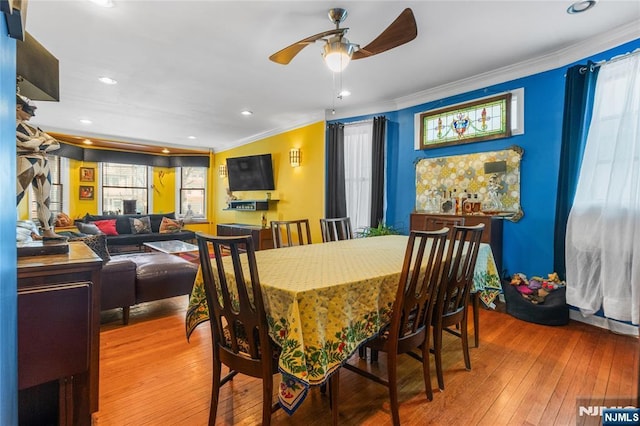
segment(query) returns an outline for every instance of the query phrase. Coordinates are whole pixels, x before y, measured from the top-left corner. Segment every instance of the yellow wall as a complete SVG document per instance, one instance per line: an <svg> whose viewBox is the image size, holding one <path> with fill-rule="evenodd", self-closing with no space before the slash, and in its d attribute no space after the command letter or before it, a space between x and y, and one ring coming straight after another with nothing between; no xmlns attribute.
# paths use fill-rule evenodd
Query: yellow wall
<svg viewBox="0 0 640 426"><path fill-rule="evenodd" d="M80 161L69 159L69 194L70 204L64 211L73 219L80 218L87 214L99 214L97 194L98 184L98 163ZM176 210L176 168L152 167L153 201L149 213L167 213L174 212L178 214ZM203 223L187 223L184 228L210 233L215 233L215 228L212 224L212 219L214 212L211 202L207 202L207 213L210 221ZM97 169L95 174L96 180L92 183L79 181L80 167L91 167ZM79 200L79 189L80 185L94 186L95 200ZM27 209L28 205L25 199L19 206L19 214L26 219L29 214ZM214 177L217 176L210 167L208 179L208 188L214 188ZM210 154L210 164L213 164L213 154Z"/></svg>
<svg viewBox="0 0 640 426"><path fill-rule="evenodd" d="M69 159L69 205L67 214L73 219L81 218L86 214L98 214L98 164L94 162L87 162ZM94 182L80 182L80 167L89 167L95 169L94 178ZM94 186L94 200L79 200L79 194L80 186Z"/></svg>
<svg viewBox="0 0 640 426"><path fill-rule="evenodd" d="M313 242L322 242L318 220L324 216L325 146L325 122L323 121L257 141L231 150L216 153L212 169L215 173L213 189L214 223L236 223L260 225L262 213L266 214L267 223L273 220L291 220L305 218L309 219ZM218 177L218 166L226 163L226 158L260 154L271 153L273 161L275 190L271 191L273 200L280 200L276 203L271 203L270 210L264 212L252 212L223 210L226 206L226 189L228 185L228 179ZM265 191L245 191L233 193L240 199L253 199L264 200L266 195ZM301 166L296 168L290 167L288 155L291 148L299 148L301 152Z"/></svg>
<svg viewBox="0 0 640 426"><path fill-rule="evenodd" d="M168 213L175 212L176 208L176 186L176 168L170 168L154 167L152 173L152 190L153 200L152 207L149 211L149 213Z"/></svg>
<svg viewBox="0 0 640 426"><path fill-rule="evenodd" d="M309 218L313 242L321 242L319 219L324 217L325 145L325 121L317 123L267 138L236 148L210 155L210 164L208 181L207 208L208 223L189 223L184 226L189 229L216 234L216 223L236 223L260 225L262 213L266 215L267 222L274 220L288 220ZM273 202L267 212L225 211L228 179L218 177L218 166L227 162L225 158L260 154L271 153L273 161L274 177L276 189L271 191ZM78 161L70 159L69 164L69 184L70 204L66 210L72 219L80 218L86 214L98 214L98 199L90 200L79 200L79 185L93 185L97 196L98 163ZM150 213L166 213L175 211L176 201L176 169L153 167L153 201ZM96 181L92 183L79 181L80 167L92 167L96 169ZM301 166L296 168L290 167L288 154L291 148L299 148L301 152ZM233 194L240 199L265 199L265 191L256 192L246 191Z"/></svg>

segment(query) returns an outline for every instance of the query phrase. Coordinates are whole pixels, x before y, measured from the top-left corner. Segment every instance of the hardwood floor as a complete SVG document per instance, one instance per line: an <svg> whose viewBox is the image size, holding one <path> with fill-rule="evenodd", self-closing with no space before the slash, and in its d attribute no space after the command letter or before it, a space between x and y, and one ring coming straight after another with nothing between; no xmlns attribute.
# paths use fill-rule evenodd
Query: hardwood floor
<svg viewBox="0 0 640 426"><path fill-rule="evenodd" d="M465 371L459 339L445 334L444 351L445 391L438 391L432 364L433 401L429 402L424 394L420 363L404 355L399 372L400 417L403 425L472 425L576 425L577 398L593 398L594 403L601 404L605 398L624 398L635 402L638 383L638 338L620 335L575 321L564 327L547 327L521 321L498 311L481 310L481 342L479 348L471 348L472 371ZM208 324L199 325L190 342L186 342L184 322L187 296L132 307L130 325L122 327L118 311L103 312L101 336L100 409L94 418L94 425L207 425L211 384L210 332ZM340 423L346 425L391 425L387 388L343 369L340 373ZM219 425L256 425L261 420L261 388L258 380L239 375L222 388L217 421ZM280 410L271 417L274 425L328 425L331 419L328 397L314 388L293 417ZM380 354L379 364L384 367L384 354Z"/></svg>

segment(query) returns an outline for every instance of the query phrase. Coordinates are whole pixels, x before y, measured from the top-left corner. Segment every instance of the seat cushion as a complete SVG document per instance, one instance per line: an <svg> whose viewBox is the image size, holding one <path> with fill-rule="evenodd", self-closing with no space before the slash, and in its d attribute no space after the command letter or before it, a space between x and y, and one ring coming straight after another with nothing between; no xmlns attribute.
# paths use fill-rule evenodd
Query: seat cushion
<svg viewBox="0 0 640 426"><path fill-rule="evenodd" d="M177 256L163 253L139 253L125 256L136 264L136 284L135 289L136 299L136 303L140 303L172 297L190 294L198 269L198 265L189 262Z"/></svg>
<svg viewBox="0 0 640 426"><path fill-rule="evenodd" d="M126 256L112 256L110 260L103 266L101 276L101 310L111 309L120 307L124 308L135 304L135 293L136 263L126 258Z"/></svg>

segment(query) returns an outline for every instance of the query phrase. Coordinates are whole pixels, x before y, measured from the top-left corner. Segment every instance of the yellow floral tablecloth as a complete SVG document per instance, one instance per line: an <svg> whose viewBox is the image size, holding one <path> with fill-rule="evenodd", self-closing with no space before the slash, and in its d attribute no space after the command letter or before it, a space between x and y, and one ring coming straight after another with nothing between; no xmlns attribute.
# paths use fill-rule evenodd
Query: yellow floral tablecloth
<svg viewBox="0 0 640 426"><path fill-rule="evenodd" d="M300 246L255 252L268 323L270 336L282 349L279 361L279 369L283 376L279 391L279 399L286 412L292 413L304 399L310 385L322 384L364 342L372 337L389 321L391 308L398 284L408 237L393 235ZM196 277L186 316L187 339L199 324L208 320L208 309L200 270ZM482 244L475 273L476 288L480 290L491 289L495 281L499 293L500 283L489 245ZM493 299L489 296L482 301Z"/></svg>

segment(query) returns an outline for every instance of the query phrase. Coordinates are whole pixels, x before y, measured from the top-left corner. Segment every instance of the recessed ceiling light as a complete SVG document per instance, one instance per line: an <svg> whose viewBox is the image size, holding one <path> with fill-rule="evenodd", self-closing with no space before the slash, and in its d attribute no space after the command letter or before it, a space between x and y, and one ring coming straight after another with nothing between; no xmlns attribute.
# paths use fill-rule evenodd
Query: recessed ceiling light
<svg viewBox="0 0 640 426"><path fill-rule="evenodd" d="M168 154L169 152L170 154L170 150L166 148L165 147L162 151L162 153Z"/></svg>
<svg viewBox="0 0 640 426"><path fill-rule="evenodd" d="M249 116L253 114L253 112L249 110L243 110L241 113L242 115Z"/></svg>
<svg viewBox="0 0 640 426"><path fill-rule="evenodd" d="M104 77L99 77L98 80L103 83L109 85L114 85L118 83L116 80L109 77L103 76Z"/></svg>
<svg viewBox="0 0 640 426"><path fill-rule="evenodd" d="M347 97L351 95L351 92L347 90L343 90L339 93L338 98L340 98Z"/></svg>
<svg viewBox="0 0 640 426"><path fill-rule="evenodd" d="M83 124L92 124L92 121L87 119L80 119L79 121Z"/></svg>
<svg viewBox="0 0 640 426"><path fill-rule="evenodd" d="M109 8L114 6L114 4L113 0L88 0L95 4L102 7Z"/></svg>
<svg viewBox="0 0 640 426"><path fill-rule="evenodd" d="M584 12L594 7L596 4L598 0L581 0L575 2L567 9L567 13L571 14L575 14Z"/></svg>
<svg viewBox="0 0 640 426"><path fill-rule="evenodd" d="M83 142L84 144L88 145L92 145L93 143L92 141L88 139L84 139Z"/></svg>
<svg viewBox="0 0 640 426"><path fill-rule="evenodd" d="M197 138L194 136L188 136L188 140L189 139L193 140Z"/></svg>

